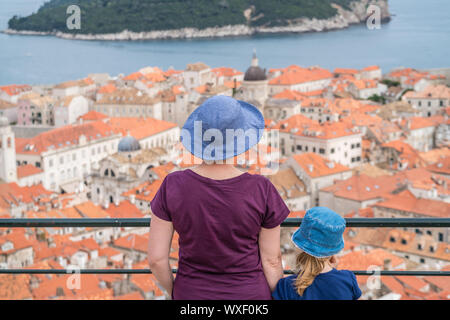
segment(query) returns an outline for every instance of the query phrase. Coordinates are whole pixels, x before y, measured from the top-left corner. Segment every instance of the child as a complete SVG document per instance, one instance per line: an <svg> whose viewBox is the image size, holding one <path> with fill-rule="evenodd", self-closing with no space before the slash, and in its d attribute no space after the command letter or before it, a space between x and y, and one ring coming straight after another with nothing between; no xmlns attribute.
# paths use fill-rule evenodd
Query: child
<svg viewBox="0 0 450 320"><path fill-rule="evenodd" d="M294 275L281 279L278 283L275 290L272 294L273 298L277 300L357 300L361 295L361 291L357 283L355 275L349 270L335 270L336 260L335 255L341 251L344 246L343 233L345 229L345 219L330 209L323 207L314 207L307 211L299 229L293 234L292 239L295 246L301 250L296 259L296 267L300 270L298 275Z"/></svg>

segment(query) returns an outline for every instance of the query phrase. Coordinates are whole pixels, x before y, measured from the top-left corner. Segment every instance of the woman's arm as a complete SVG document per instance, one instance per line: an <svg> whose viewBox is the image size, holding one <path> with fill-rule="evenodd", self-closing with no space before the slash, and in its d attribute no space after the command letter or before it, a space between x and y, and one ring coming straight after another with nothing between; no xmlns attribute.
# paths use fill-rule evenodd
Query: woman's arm
<svg viewBox="0 0 450 320"><path fill-rule="evenodd" d="M283 274L281 255L280 242L280 226L271 229L261 228L259 236L259 247L261 259L263 270L271 291L275 290L277 282L282 278Z"/></svg>
<svg viewBox="0 0 450 320"><path fill-rule="evenodd" d="M158 281L166 290L169 296L171 296L173 287L173 276L169 262L169 257L172 239L174 230L172 222L160 219L156 215L152 215L149 239L148 256L148 260L151 271Z"/></svg>

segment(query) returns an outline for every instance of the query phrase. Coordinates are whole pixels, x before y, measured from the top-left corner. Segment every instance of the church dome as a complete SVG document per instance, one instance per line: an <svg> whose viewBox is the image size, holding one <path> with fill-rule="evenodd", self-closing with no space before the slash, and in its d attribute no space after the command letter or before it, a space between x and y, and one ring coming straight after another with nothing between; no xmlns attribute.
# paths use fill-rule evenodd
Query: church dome
<svg viewBox="0 0 450 320"><path fill-rule="evenodd" d="M118 147L118 151L121 152L130 152L137 151L141 149L140 145L137 139L131 136L126 136L119 141Z"/></svg>
<svg viewBox="0 0 450 320"><path fill-rule="evenodd" d="M267 80L267 77L265 71L258 66L252 66L247 69L247 70L244 77L244 81L260 81Z"/></svg>

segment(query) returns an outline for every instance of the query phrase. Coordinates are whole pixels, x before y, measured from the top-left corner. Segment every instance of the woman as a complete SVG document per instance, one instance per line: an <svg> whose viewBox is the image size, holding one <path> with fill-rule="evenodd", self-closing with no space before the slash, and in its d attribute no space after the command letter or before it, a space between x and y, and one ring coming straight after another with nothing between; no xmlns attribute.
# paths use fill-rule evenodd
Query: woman
<svg viewBox="0 0 450 320"><path fill-rule="evenodd" d="M217 96L207 100L190 115L182 129L182 143L193 155L204 160L202 164L194 168L171 173L165 179L151 203L152 215L148 256L150 267L157 280L174 299L193 299L197 300L214 299L236 299L240 300L271 299L271 294L282 275L280 244L280 225L290 212L275 188L268 179L262 176L243 173L231 164L222 163L222 160L231 159L251 148L260 140L264 126L263 115L253 105L224 96ZM179 235L179 264L175 282L169 264L169 253L174 229Z"/></svg>

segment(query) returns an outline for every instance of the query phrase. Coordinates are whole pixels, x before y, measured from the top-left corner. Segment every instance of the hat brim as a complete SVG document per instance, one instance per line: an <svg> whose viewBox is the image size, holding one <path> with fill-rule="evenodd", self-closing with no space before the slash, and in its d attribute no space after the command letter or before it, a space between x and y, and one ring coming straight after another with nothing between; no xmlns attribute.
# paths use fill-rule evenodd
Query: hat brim
<svg viewBox="0 0 450 320"><path fill-rule="evenodd" d="M241 107L242 115L241 124L239 128L244 130L253 129L257 130L257 139L248 143L245 143L245 147L238 151L233 152L232 154L222 153L222 157L218 156L214 156L204 155L204 149L212 142L206 141L202 141L202 146L195 148L194 145L194 138L191 134L191 140L186 142L184 138L181 141L184 147L192 154L196 157L205 160L223 160L237 156L247 151L257 144L258 144L262 137L260 130L264 130L265 126L264 118L261 112L254 106L244 101L237 100ZM182 129L188 130L189 132L193 132L194 128L194 122L197 116L197 109L193 111L186 121Z"/></svg>
<svg viewBox="0 0 450 320"><path fill-rule="evenodd" d="M344 247L344 240L341 241L339 245L334 248L327 248L321 247L317 245L314 245L307 239L301 234L300 229L297 229L294 233L291 238L292 243L299 249L314 257L319 258L327 258L332 256L340 252Z"/></svg>

